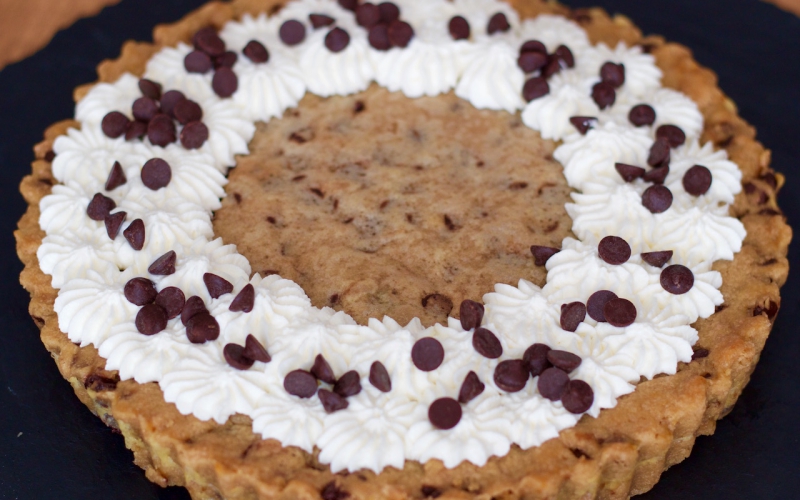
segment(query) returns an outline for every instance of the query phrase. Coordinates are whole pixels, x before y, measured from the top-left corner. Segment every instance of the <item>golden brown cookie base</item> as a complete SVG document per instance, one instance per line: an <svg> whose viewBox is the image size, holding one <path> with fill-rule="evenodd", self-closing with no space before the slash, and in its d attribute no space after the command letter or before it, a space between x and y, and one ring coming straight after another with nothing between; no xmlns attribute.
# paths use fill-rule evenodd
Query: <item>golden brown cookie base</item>
<svg viewBox="0 0 800 500"><path fill-rule="evenodd" d="M754 130L737 116L735 105L718 90L714 74L698 66L686 48L649 37L666 85L692 96L707 119L704 138L725 149L740 166L747 189L738 196L730 212L741 219L749 233L733 262L719 262L714 267L722 273L725 302L718 313L693 325L699 330L698 346L710 350L708 357L680 365L678 374L641 382L634 393L620 398L616 408L602 411L597 419L585 416L577 425L541 446L523 451L514 446L506 457L493 458L482 468L466 463L448 470L436 459L423 464L408 461L402 471L390 468L377 475L371 472L333 474L312 455L253 434L249 417L233 416L224 426L180 414L174 405L166 403L157 385L117 380L117 373L104 370L105 362L93 347L78 348L59 331L53 303L57 293L39 267L35 254L44 235L38 226L38 202L55 183L45 157L55 137L75 122L61 122L47 130L44 141L37 146L33 174L24 179L20 189L30 205L16 232L19 256L26 265L20 280L32 296L30 313L41 330L41 339L80 399L110 426L119 429L149 479L160 485L186 485L194 498L233 498L319 499L322 490L348 492L351 498L423 498L423 487L436 488L441 498L622 498L651 489L664 469L687 458L697 435L713 433L716 421L730 411L755 366L780 303L779 290L789 272L786 251L792 235L774 200L783 178L769 170L769 152L754 140ZM156 45L127 43L120 59L99 65L100 80L113 81L125 70L141 74L146 60L158 47L184 40L205 24L219 25L243 13L267 10L276 3L269 0L238 0L229 4L211 3L174 25L155 29ZM574 12L593 41L636 43L642 41L638 30L624 17L609 18L602 10ZM565 8L548 3L513 1L523 16L552 11L570 14ZM79 97L87 87L75 91Z"/></svg>

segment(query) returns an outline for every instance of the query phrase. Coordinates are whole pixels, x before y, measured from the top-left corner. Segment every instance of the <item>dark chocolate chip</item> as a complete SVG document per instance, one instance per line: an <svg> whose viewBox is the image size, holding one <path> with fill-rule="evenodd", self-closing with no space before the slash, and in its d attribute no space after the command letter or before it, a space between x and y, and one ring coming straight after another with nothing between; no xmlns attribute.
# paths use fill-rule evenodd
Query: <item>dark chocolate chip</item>
<svg viewBox="0 0 800 500"><path fill-rule="evenodd" d="M648 165L655 167L664 165L670 163L670 144L667 138L658 137L651 147L647 161Z"/></svg>
<svg viewBox="0 0 800 500"><path fill-rule="evenodd" d="M320 492L322 500L345 500L351 497L348 492L341 489L336 485L334 481L331 481L326 484ZM339 0L340 5L348 4L351 2L357 5L357 0Z"/></svg>
<svg viewBox="0 0 800 500"><path fill-rule="evenodd" d="M313 14L309 14L309 20L313 28L316 29L327 26L331 25L335 22L335 18L322 14Z"/></svg>
<svg viewBox="0 0 800 500"><path fill-rule="evenodd" d="M592 97L594 101L601 110L605 109L613 105L616 99L616 92L614 86L606 82L602 81L594 85L592 89Z"/></svg>
<svg viewBox="0 0 800 500"><path fill-rule="evenodd" d="M618 64L611 62L605 62L600 69L600 75L602 82L608 83L615 89L621 87L625 82L625 68L623 64Z"/></svg>
<svg viewBox="0 0 800 500"><path fill-rule="evenodd" d="M631 255L631 249L629 244L622 238L615 236L607 236L600 240L598 247L598 252L601 259L607 263L614 265L621 265L628 261Z"/></svg>
<svg viewBox="0 0 800 500"><path fill-rule="evenodd" d="M186 98L182 92L175 90L169 90L163 94L160 102L161 106L162 113L174 118L174 108L178 103Z"/></svg>
<svg viewBox="0 0 800 500"><path fill-rule="evenodd" d="M485 389L485 384L481 382L478 376L474 371L470 371L465 378L461 386L458 399L459 403L466 404L481 394Z"/></svg>
<svg viewBox="0 0 800 500"><path fill-rule="evenodd" d="M125 141L131 141L143 138L147 133L148 123L143 122L134 120L129 122L125 132Z"/></svg>
<svg viewBox="0 0 800 500"><path fill-rule="evenodd" d="M694 348L693 349L693 353L691 359L694 360L705 358L710 354L709 350L705 348L696 347Z"/></svg>
<svg viewBox="0 0 800 500"><path fill-rule="evenodd" d="M523 360L516 359L506 360L499 363L496 368L493 376L495 384L501 389L508 392L517 392L523 389L528 379L530 374L528 366Z"/></svg>
<svg viewBox="0 0 800 500"><path fill-rule="evenodd" d="M574 55L568 47L564 45L559 45L561 46L557 47L553 54L554 58L558 63L561 69L573 68L575 65Z"/></svg>
<svg viewBox="0 0 800 500"><path fill-rule="evenodd" d="M495 334L486 328L478 327L473 334L472 341L472 345L477 352L486 358L493 359L499 358L503 352L502 346L499 340Z"/></svg>
<svg viewBox="0 0 800 500"><path fill-rule="evenodd" d="M561 369L555 367L551 367L544 370L540 375L537 382L537 387L541 396L552 401L559 401L570 382L568 375Z"/></svg>
<svg viewBox="0 0 800 500"><path fill-rule="evenodd" d="M320 400L326 413L333 413L340 410L346 409L349 405L348 401L340 395L323 388L320 388L317 393Z"/></svg>
<svg viewBox="0 0 800 500"><path fill-rule="evenodd" d="M384 2L378 5L380 13L380 22L385 23L390 23L400 18L400 11L399 7L395 4L391 2Z"/></svg>
<svg viewBox="0 0 800 500"><path fill-rule="evenodd" d="M568 374L575 370L581 363L581 357L567 351L551 349L547 354L547 359L550 364Z"/></svg>
<svg viewBox="0 0 800 500"><path fill-rule="evenodd" d="M385 51L391 49L391 44L388 37L388 28L386 24L378 24L369 29L368 40L371 46L376 50Z"/></svg>
<svg viewBox="0 0 800 500"><path fill-rule="evenodd" d="M615 168L625 182L633 182L635 179L643 177L645 173L645 169L641 167L631 165L622 163L615 163Z"/></svg>
<svg viewBox="0 0 800 500"><path fill-rule="evenodd" d="M138 251L143 248L145 240L145 227L143 221L140 219L136 219L129 224L129 225L123 232L123 236L129 243L133 249Z"/></svg>
<svg viewBox="0 0 800 500"><path fill-rule="evenodd" d="M551 366L551 365L547 358L547 353L551 350L549 346L540 343L536 343L527 348L523 356L523 360L532 376L535 377L539 376L543 371Z"/></svg>
<svg viewBox="0 0 800 500"><path fill-rule="evenodd" d="M372 385L382 392L389 392L392 386L391 379L385 366L379 361L372 362L370 369L369 380Z"/></svg>
<svg viewBox="0 0 800 500"><path fill-rule="evenodd" d="M124 295L128 301L137 306L143 306L154 302L158 293L153 282L147 278L137 277L128 281L124 287Z"/></svg>
<svg viewBox="0 0 800 500"><path fill-rule="evenodd" d="M111 198L107 197L100 193L96 193L90 202L87 207L87 214L91 220L102 221L109 215L110 211L116 208L116 204Z"/></svg>
<svg viewBox="0 0 800 500"><path fill-rule="evenodd" d="M284 388L289 394L303 398L311 398L317 391L317 382L313 375L306 371L302 370L294 370L287 374L284 380Z"/></svg>
<svg viewBox="0 0 800 500"><path fill-rule="evenodd" d="M190 342L198 344L208 341L212 341L218 338L220 331L219 325L215 318L207 312L199 312L190 318L186 325L187 336Z"/></svg>
<svg viewBox="0 0 800 500"><path fill-rule="evenodd" d="M592 406L594 399L593 391L587 382L580 380L571 380L561 396L562 404L566 410L574 414L580 414L586 412Z"/></svg>
<svg viewBox="0 0 800 500"><path fill-rule="evenodd" d="M671 258L673 254L673 250L668 250L666 251L659 251L642 253L641 256L644 261L652 266L657 267L663 267Z"/></svg>
<svg viewBox="0 0 800 500"><path fill-rule="evenodd" d="M643 181L655 184L663 184L668 174L669 174L670 168L668 164L664 164L664 165L654 168L646 172L643 177Z"/></svg>
<svg viewBox="0 0 800 500"><path fill-rule="evenodd" d="M549 247L533 245L531 247L531 251L534 257L534 261L535 265L540 266L544 266L549 259L554 255L560 251L560 249Z"/></svg>
<svg viewBox="0 0 800 500"><path fill-rule="evenodd" d="M138 86L143 96L148 97L157 101L161 100L162 92L162 86L158 83L148 79L140 79L138 82Z"/></svg>
<svg viewBox="0 0 800 500"><path fill-rule="evenodd" d="M320 381L330 384L335 384L336 379L332 369L328 363L320 353L315 358L315 360L310 372L313 375Z"/></svg>
<svg viewBox="0 0 800 500"><path fill-rule="evenodd" d="M597 125L598 121L596 117L580 116L575 116L570 118L571 123L582 135L586 135L586 133Z"/></svg>
<svg viewBox="0 0 800 500"><path fill-rule="evenodd" d="M141 170L141 176L143 184L150 189L154 191L167 186L171 179L171 167L166 161L160 158L152 158L145 163Z"/></svg>
<svg viewBox="0 0 800 500"><path fill-rule="evenodd" d="M354 11L355 11L358 5L358 0L338 0L338 4L343 8L347 10Z"/></svg>
<svg viewBox="0 0 800 500"><path fill-rule="evenodd" d="M200 148L209 138L209 131L206 125L198 120L187 124L182 130L180 136L181 145L188 150Z"/></svg>
<svg viewBox="0 0 800 500"><path fill-rule="evenodd" d="M580 323L584 321L586 314L586 306L581 302L578 301L569 303L562 306L560 318L560 326L566 331L575 332Z"/></svg>
<svg viewBox="0 0 800 500"><path fill-rule="evenodd" d="M517 64L526 73L531 73L539 70L547 64L548 60L548 56L540 52L532 51L527 52L522 52L518 57Z"/></svg>
<svg viewBox="0 0 800 500"><path fill-rule="evenodd" d="M112 111L105 115L101 123L101 129L106 136L110 138L117 138L123 135L126 131L129 121L128 117L117 111Z"/></svg>
<svg viewBox="0 0 800 500"><path fill-rule="evenodd" d="M223 351L224 358L231 367L240 370L248 370L254 363L254 361L244 355L244 347L240 345L232 343L229 343L224 346Z"/></svg>
<svg viewBox="0 0 800 500"><path fill-rule="evenodd" d="M667 267L661 272L660 281L663 288L670 293L677 295L687 293L693 287L694 281L693 271L683 265L675 264Z"/></svg>
<svg viewBox="0 0 800 500"><path fill-rule="evenodd" d="M202 299L198 296L193 296L186 300L185 304L181 313L181 321L184 326L187 326L189 321L198 314L203 313L209 313Z"/></svg>
<svg viewBox="0 0 800 500"><path fill-rule="evenodd" d="M504 13L498 12L493 15L488 22L487 27L487 34L491 35L495 33L509 31L511 27Z"/></svg>
<svg viewBox="0 0 800 500"><path fill-rule="evenodd" d="M229 97L235 93L238 88L238 77L232 69L225 67L220 67L215 73L212 79L212 88L217 95L223 98Z"/></svg>
<svg viewBox="0 0 800 500"><path fill-rule="evenodd" d="M424 498L431 498L435 499L442 495L442 491L434 486L424 485L421 488L421 492Z"/></svg>
<svg viewBox="0 0 800 500"><path fill-rule="evenodd" d="M629 116L628 115L629 120L634 126L639 127L652 125L656 119L656 112L650 105L644 104L639 104L630 109Z"/></svg>
<svg viewBox="0 0 800 500"><path fill-rule="evenodd" d="M712 175L709 169L704 166L698 165L693 165L685 174L682 181L684 188L689 195L698 196L705 194L710 188L712 181Z"/></svg>
<svg viewBox="0 0 800 500"><path fill-rule="evenodd" d="M532 52L538 52L547 55L547 50L545 45L541 41L537 40L528 40L521 45L519 53Z"/></svg>
<svg viewBox="0 0 800 500"><path fill-rule="evenodd" d="M470 26L468 21L464 17L460 16L455 16L450 19L448 25L449 33L454 40L462 40L469 39L470 35Z"/></svg>
<svg viewBox="0 0 800 500"><path fill-rule="evenodd" d="M213 69L213 63L209 55L199 50L195 50L187 54L184 60L184 66L187 72L192 73L204 74Z"/></svg>
<svg viewBox="0 0 800 500"><path fill-rule="evenodd" d="M411 352L412 361L417 368L423 371L432 371L440 366L444 358L444 350L442 344L437 340L431 337L425 337L415 342Z"/></svg>
<svg viewBox="0 0 800 500"><path fill-rule="evenodd" d="M609 301L617 298L617 295L613 292L606 290L601 290L592 294L587 301L587 312L590 317L599 322L607 322L604 313L604 307Z"/></svg>
<svg viewBox="0 0 800 500"><path fill-rule="evenodd" d="M171 117L162 113L154 116L154 118L148 123L147 130L147 136L151 143L157 146L164 147L176 141L176 127Z"/></svg>
<svg viewBox="0 0 800 500"><path fill-rule="evenodd" d="M105 185L105 191L111 191L122 185L124 185L127 181L127 179L119 161L115 161L110 172Z"/></svg>
<svg viewBox="0 0 800 500"><path fill-rule="evenodd" d="M246 338L244 351L243 354L248 358L254 361L267 362L271 361L271 357L265 347L258 341L254 335L249 334Z"/></svg>
<svg viewBox="0 0 800 500"><path fill-rule="evenodd" d="M223 40L221 39L213 28L206 28L198 31L193 38L193 43L195 47L212 57L218 56L224 53L226 48Z"/></svg>
<svg viewBox="0 0 800 500"><path fill-rule="evenodd" d="M176 253L174 250L170 250L158 258L149 266L148 271L154 275L172 275L175 271L176 257Z"/></svg>
<svg viewBox="0 0 800 500"><path fill-rule="evenodd" d="M552 53L548 58L548 62L541 72L541 76L545 78L549 78L555 74L561 71L562 67L562 62Z"/></svg>
<svg viewBox="0 0 800 500"><path fill-rule="evenodd" d="M292 46L299 44L305 39L305 26L297 20L286 20L281 26L279 32L280 39L287 45Z"/></svg>
<svg viewBox="0 0 800 500"><path fill-rule="evenodd" d="M608 301L603 308L603 313L607 322L613 326L618 327L624 327L628 326L634 322L637 316L636 306L628 300L623 298L616 298Z"/></svg>
<svg viewBox="0 0 800 500"><path fill-rule="evenodd" d="M183 99L174 106L173 113L174 118L181 124L184 125L188 124L189 122L201 120L203 116L203 111L199 104L192 100L188 99Z"/></svg>
<svg viewBox="0 0 800 500"><path fill-rule="evenodd" d="M477 302L470 300L465 300L461 303L459 312L461 325L464 330L470 330L480 326L484 315L484 306Z"/></svg>
<svg viewBox="0 0 800 500"><path fill-rule="evenodd" d="M393 47L406 48L415 34L410 24L404 21L396 20L388 24L387 33L389 41Z"/></svg>
<svg viewBox="0 0 800 500"><path fill-rule="evenodd" d="M325 46L332 52L337 53L345 49L349 45L350 37L346 31L337 27L331 30L325 37Z"/></svg>
<svg viewBox="0 0 800 500"><path fill-rule="evenodd" d="M434 427L444 430L450 429L456 426L462 417L462 408L457 400L450 398L441 398L434 401L429 407L428 416L431 423Z"/></svg>
<svg viewBox="0 0 800 500"><path fill-rule="evenodd" d="M108 235L110 239L114 240L118 234L124 221L126 216L126 212L122 211L107 215L104 220L105 225Z"/></svg>
<svg viewBox="0 0 800 500"><path fill-rule="evenodd" d="M160 306L152 303L144 306L139 310L135 319L135 325L138 331L145 335L153 335L162 331L166 328L168 320L166 311Z"/></svg>
<svg viewBox="0 0 800 500"><path fill-rule="evenodd" d="M378 24L381 20L381 15L378 6L368 2L359 5L355 11L357 24L367 29L369 29Z"/></svg>
<svg viewBox="0 0 800 500"><path fill-rule="evenodd" d="M203 280L211 297L215 299L225 294L233 292L233 286L230 282L215 274L211 273L205 273L203 276Z"/></svg>
<svg viewBox="0 0 800 500"><path fill-rule="evenodd" d="M527 80L523 87L522 94L524 99L529 102L549 94L550 91L549 84L545 78L541 77L535 77Z"/></svg>
<svg viewBox="0 0 800 500"><path fill-rule="evenodd" d="M132 109L132 113L135 119L144 122L149 122L160 110L159 104L155 100L148 97L140 97L133 102Z"/></svg>
<svg viewBox="0 0 800 500"><path fill-rule="evenodd" d="M254 63L260 64L268 62L269 58L269 53L267 49L263 44L256 40L250 40L242 51L244 55ZM310 17L314 16L313 13Z"/></svg>
<svg viewBox="0 0 800 500"><path fill-rule="evenodd" d="M251 312L254 306L255 294L253 285L248 283L248 284L244 286L231 303L229 307L230 311L236 312L240 311L246 313Z"/></svg>
<svg viewBox="0 0 800 500"><path fill-rule="evenodd" d="M663 125L658 127L656 134L656 138L665 138L673 149L685 144L686 136L682 129L673 125Z"/></svg>
<svg viewBox="0 0 800 500"><path fill-rule="evenodd" d="M671 191L663 185L653 185L646 189L642 196L642 203L651 213L661 213L670 208L673 198Z"/></svg>
<svg viewBox="0 0 800 500"><path fill-rule="evenodd" d="M360 376L356 371L352 370L343 374L334 384L333 391L343 397L348 397L356 395L361 391Z"/></svg>
<svg viewBox="0 0 800 500"><path fill-rule="evenodd" d="M185 296L182 290L176 287L169 286L163 289L157 294L154 302L165 310L169 320L178 317L181 313L185 304Z"/></svg>
<svg viewBox="0 0 800 500"><path fill-rule="evenodd" d="M227 51L220 55L213 58L213 64L215 69L218 69L222 67L233 68L238 59L237 53L231 51Z"/></svg>

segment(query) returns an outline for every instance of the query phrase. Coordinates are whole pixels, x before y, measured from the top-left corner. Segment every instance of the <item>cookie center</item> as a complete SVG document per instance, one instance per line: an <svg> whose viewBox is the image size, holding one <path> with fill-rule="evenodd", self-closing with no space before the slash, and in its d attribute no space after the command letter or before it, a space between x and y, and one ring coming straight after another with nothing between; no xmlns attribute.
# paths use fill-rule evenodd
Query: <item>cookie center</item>
<svg viewBox="0 0 800 500"><path fill-rule="evenodd" d="M359 324L388 315L403 325L418 316L426 327L456 315L462 299L480 300L497 283L516 284L521 277L544 286L546 270L534 265L530 245L560 246L562 239L570 234L571 221L564 208L570 193L560 164L551 158L556 144L523 125L518 116L501 111L478 110L452 94L411 99L375 86L353 96L322 98L309 94L282 118L260 123L250 145L251 155L240 158L228 177L227 196L214 217L214 233L228 243L235 243L240 253L249 259L254 273L276 274L299 283L316 307L329 306L350 314Z"/></svg>

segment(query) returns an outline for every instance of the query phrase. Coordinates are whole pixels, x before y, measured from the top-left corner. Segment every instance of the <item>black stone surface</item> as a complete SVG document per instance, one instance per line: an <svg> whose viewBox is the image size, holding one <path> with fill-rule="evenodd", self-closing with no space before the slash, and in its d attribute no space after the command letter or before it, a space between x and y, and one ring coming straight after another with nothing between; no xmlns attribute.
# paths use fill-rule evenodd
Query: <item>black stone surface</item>
<svg viewBox="0 0 800 500"><path fill-rule="evenodd" d="M149 40L153 25L174 21L201 4L203 0L126 0L93 18L82 20L56 36L42 52L0 71L0 212L0 275L5 286L0 291L0 311L3 323L0 353L0 499L188 499L184 488L163 489L149 482L135 464L120 435L114 434L78 401L38 338L38 331L27 313L28 295L17 283L22 266L16 257L12 232L26 205L16 189L33 158L32 148L50 123L73 116L72 90L75 86L95 80L95 66L104 58L117 57L122 43L127 39ZM613 12L623 12L647 33L658 33L692 48L699 62L719 73L721 88L737 102L741 115L758 129L759 139L773 151L773 167L788 175L779 203L795 228L800 215L800 147L798 121L800 114L800 19L760 1L624 0L565 0L572 7L602 6ZM800 432L797 423L800 412L800 334L800 281L795 271L782 291L783 305L756 371L731 414L720 422L713 437L699 437L690 458L666 472L657 486L640 499L680 499L800 498ZM790 262L799 263L797 243L790 250Z"/></svg>

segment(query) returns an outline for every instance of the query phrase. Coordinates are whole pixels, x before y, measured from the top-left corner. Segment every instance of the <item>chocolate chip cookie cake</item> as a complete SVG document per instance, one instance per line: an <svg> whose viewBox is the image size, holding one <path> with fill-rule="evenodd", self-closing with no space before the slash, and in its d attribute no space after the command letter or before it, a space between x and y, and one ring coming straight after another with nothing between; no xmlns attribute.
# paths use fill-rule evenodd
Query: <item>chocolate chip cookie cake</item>
<svg viewBox="0 0 800 500"><path fill-rule="evenodd" d="M655 36L644 37L629 20L596 9L573 11L549 1L405 0L375 4L356 0L235 0L210 3L174 24L156 27L153 43L128 42L119 58L99 64L99 81L76 89L75 119L51 125L20 188L29 205L16 234L31 311L45 345L82 402L124 438L151 482L185 486L194 498L357 499L386 498L625 498L651 489L665 469L688 457L696 436L713 432L717 420L729 412L753 370L779 308L791 232L775 201L784 178L770 169L770 155L716 84L715 74L695 63L688 49Z"/></svg>

